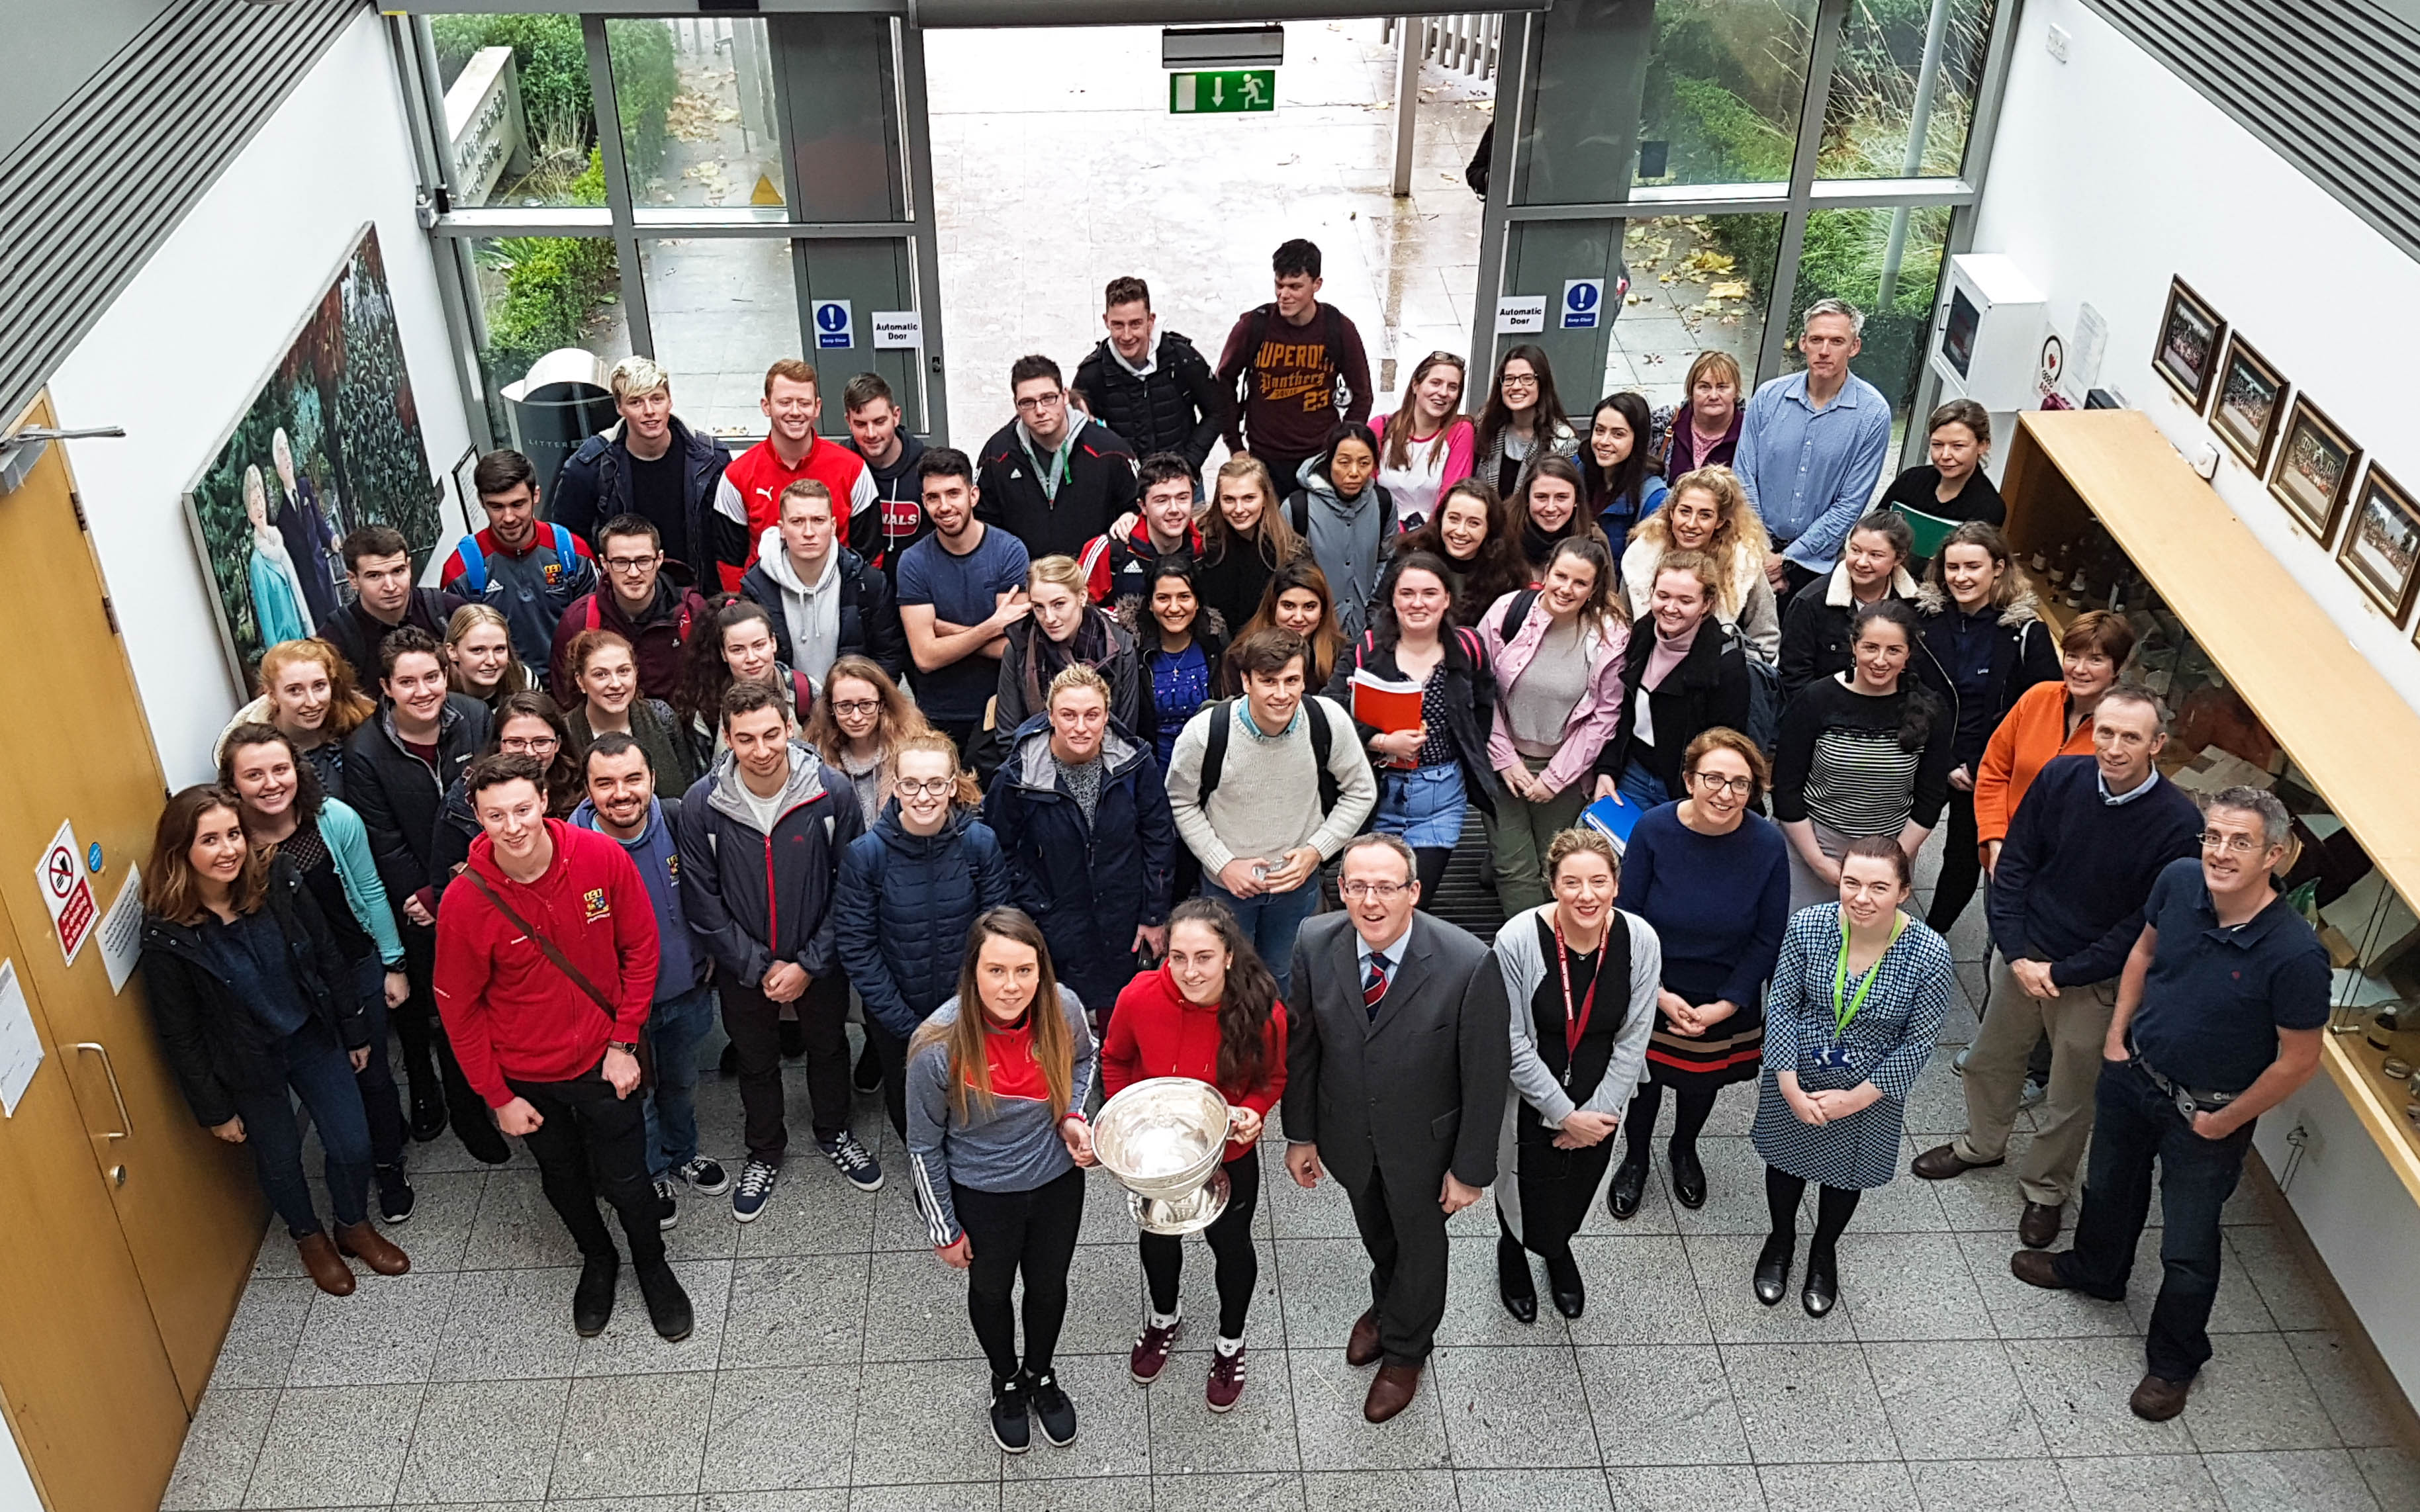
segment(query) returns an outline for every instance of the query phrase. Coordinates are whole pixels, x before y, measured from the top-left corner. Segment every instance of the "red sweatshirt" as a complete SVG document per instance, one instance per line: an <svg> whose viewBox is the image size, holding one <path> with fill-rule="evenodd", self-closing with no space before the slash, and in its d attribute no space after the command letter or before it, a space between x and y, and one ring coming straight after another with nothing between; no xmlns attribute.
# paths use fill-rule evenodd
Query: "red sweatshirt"
<svg viewBox="0 0 2420 1512"><path fill-rule="evenodd" d="M535 883L524 885L504 875L486 835L473 841L468 862L533 928L546 935L593 984L617 1000L619 1012L609 1022L606 1013L469 882L458 879L443 895L438 924L434 992L445 1030L468 1081L492 1107L501 1108L516 1097L505 1078L530 1082L566 1081L585 1073L601 1060L608 1040L637 1041L650 1010L659 961L656 911L641 875L622 846L605 835L548 820L555 860Z"/></svg>
<svg viewBox="0 0 2420 1512"><path fill-rule="evenodd" d="M1265 1118L1281 1098L1286 1080L1287 1025L1283 1003L1275 1003L1264 1033L1265 1081L1249 1088L1218 1085L1217 1072L1219 1039L1217 1006L1194 1005L1182 995L1166 964L1135 977L1116 1000L1102 1055L1104 1094L1111 1096L1136 1081L1157 1076L1186 1076L1214 1084L1232 1105L1248 1107ZM1230 1141L1225 1159L1235 1159L1250 1148L1242 1141Z"/></svg>

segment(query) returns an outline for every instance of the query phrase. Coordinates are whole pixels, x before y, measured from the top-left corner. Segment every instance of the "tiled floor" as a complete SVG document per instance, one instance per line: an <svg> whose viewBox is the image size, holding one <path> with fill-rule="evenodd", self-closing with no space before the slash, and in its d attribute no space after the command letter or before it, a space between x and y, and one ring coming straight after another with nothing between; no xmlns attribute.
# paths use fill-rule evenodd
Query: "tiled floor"
<svg viewBox="0 0 2420 1512"><path fill-rule="evenodd" d="M416 1171L421 1211L396 1235L415 1259L408 1278L365 1277L351 1299L320 1297L271 1236L163 1506L171 1510L379 1505L550 1505L628 1512L839 1512L843 1509L1404 1508L1978 1512L1984 1508L2259 1512L2414 1511L2416 1467L2251 1185L2230 1205L2218 1350L2183 1419L2153 1427L2127 1414L2149 1294L2121 1306L2031 1290L2008 1275L2018 1199L2005 1169L1937 1186L1904 1178L1869 1196L1842 1248L1842 1304L1826 1321L1755 1304L1745 1279L1765 1219L1746 1088L1727 1092L1703 1149L1714 1196L1698 1212L1669 1202L1661 1158L1640 1214L1618 1225L1598 1210L1578 1244L1591 1302L1581 1320L1515 1324L1495 1299L1488 1206L1458 1216L1450 1307L1419 1399L1394 1424L1373 1428L1358 1416L1367 1377L1342 1359L1367 1273L1340 1192L1294 1188L1266 1146L1249 1387L1234 1413L1214 1417L1200 1396L1208 1340L1198 1333L1147 1393L1124 1373L1141 1302L1132 1229L1114 1184L1095 1175L1060 1365L1083 1422L1075 1446L1003 1458L984 1427L985 1373L963 1314L960 1277L932 1258L901 1183L865 1196L812 1158L792 1163L766 1217L741 1228L718 1198L688 1204L672 1250L699 1311L696 1334L677 1347L657 1341L629 1283L607 1334L579 1341L566 1317L576 1259L522 1153L496 1170L473 1169L451 1140L426 1149ZM1962 1103L1944 1049L1911 1099L1909 1154L1959 1127ZM737 1094L709 1072L700 1097L708 1150L737 1150ZM1187 1279L1193 1319L1213 1316L1206 1251L1193 1248ZM1973 914L1955 936L1962 994L1980 984ZM897 1145L870 1101L858 1123L896 1169ZM1945 1046L1968 1038L1975 1017L1962 1001L1945 1028ZM2137 1282L2157 1274L2154 1229Z"/></svg>

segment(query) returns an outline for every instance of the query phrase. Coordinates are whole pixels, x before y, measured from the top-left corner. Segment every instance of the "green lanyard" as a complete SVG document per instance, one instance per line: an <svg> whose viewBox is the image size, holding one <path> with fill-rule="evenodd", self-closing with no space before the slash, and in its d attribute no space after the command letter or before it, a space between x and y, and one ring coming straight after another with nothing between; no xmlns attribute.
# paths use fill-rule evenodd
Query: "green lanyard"
<svg viewBox="0 0 2420 1512"><path fill-rule="evenodd" d="M1843 1004L1843 995L1847 985L1847 963L1850 947L1850 927L1845 916L1841 918L1842 935L1841 950L1836 967L1833 1005L1836 1026L1835 1043L1841 1038L1859 1012L1878 975L1882 958L1878 956L1873 965L1863 976L1852 996ZM1906 915L1896 915L1890 942L1885 946L1885 956L1895 943L1906 921Z"/></svg>
<svg viewBox="0 0 2420 1512"><path fill-rule="evenodd" d="M1076 419L1071 416L1068 422L1068 429L1059 448L1050 455L1047 469L1033 450L1030 435L1020 427L1019 441L1035 471L1037 482L1045 494L1047 501L1054 502L1069 464L1070 453L1076 438L1078 427Z"/></svg>

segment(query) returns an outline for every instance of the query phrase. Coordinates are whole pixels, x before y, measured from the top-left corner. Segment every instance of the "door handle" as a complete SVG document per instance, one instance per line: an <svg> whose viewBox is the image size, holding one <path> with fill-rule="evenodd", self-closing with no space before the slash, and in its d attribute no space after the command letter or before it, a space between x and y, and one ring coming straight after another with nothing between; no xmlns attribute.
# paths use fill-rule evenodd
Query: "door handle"
<svg viewBox="0 0 2420 1512"><path fill-rule="evenodd" d="M105 1134L106 1138L114 1140L127 1138L131 1134L131 1118L109 1055L104 1045L99 1042L86 1041L75 1043L74 1048L81 1052L91 1052L100 1056L120 1119L122 1129Z"/></svg>

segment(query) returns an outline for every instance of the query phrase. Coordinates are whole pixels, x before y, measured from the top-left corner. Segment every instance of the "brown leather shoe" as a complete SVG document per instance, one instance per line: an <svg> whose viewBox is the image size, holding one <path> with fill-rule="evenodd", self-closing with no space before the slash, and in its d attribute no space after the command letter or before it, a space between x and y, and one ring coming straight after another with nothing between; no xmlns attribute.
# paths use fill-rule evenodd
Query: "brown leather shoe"
<svg viewBox="0 0 2420 1512"><path fill-rule="evenodd" d="M1959 1157L1954 1144L1945 1144L1923 1152L1913 1161L1910 1167L1911 1173L1921 1179L1936 1180L1957 1178L1969 1170L1997 1166L2005 1165L2005 1157L1986 1162L1971 1162Z"/></svg>
<svg viewBox="0 0 2420 1512"><path fill-rule="evenodd" d="M1373 1424L1384 1423L1402 1412L1416 1397L1422 1369L1420 1365L1398 1365L1389 1364L1381 1365L1373 1378L1365 1400L1364 1418Z"/></svg>
<svg viewBox="0 0 2420 1512"><path fill-rule="evenodd" d="M335 1296L349 1296L355 1290L356 1278L325 1232L316 1232L298 1240L298 1250L306 1271L317 1287L325 1293Z"/></svg>
<svg viewBox="0 0 2420 1512"><path fill-rule="evenodd" d="M1368 1365L1378 1361L1383 1351L1379 1341L1377 1311L1374 1307L1367 1310L1357 1319L1350 1333L1347 1349L1348 1365L1357 1368Z"/></svg>
<svg viewBox="0 0 2420 1512"><path fill-rule="evenodd" d="M2068 1289L2068 1285L2057 1273L2053 1254L2040 1249L2028 1249L2013 1253L2009 1263L2012 1274L2028 1285L2044 1289L2058 1290Z"/></svg>
<svg viewBox="0 0 2420 1512"><path fill-rule="evenodd" d="M2178 1416L2186 1407L2191 1381L2173 1381L2147 1372L2130 1397L2129 1408L2137 1417L2151 1422L2164 1422Z"/></svg>
<svg viewBox="0 0 2420 1512"><path fill-rule="evenodd" d="M361 1259L379 1274L388 1276L401 1275L409 1272L411 1263L407 1255L366 1221L336 1229L334 1242L340 1254Z"/></svg>
<svg viewBox="0 0 2420 1512"><path fill-rule="evenodd" d="M2061 1205L2037 1203L2029 1201L2024 1205L2018 1230L2021 1242L2030 1249L2038 1250L2045 1248L2055 1242L2060 1232L2063 1210Z"/></svg>

